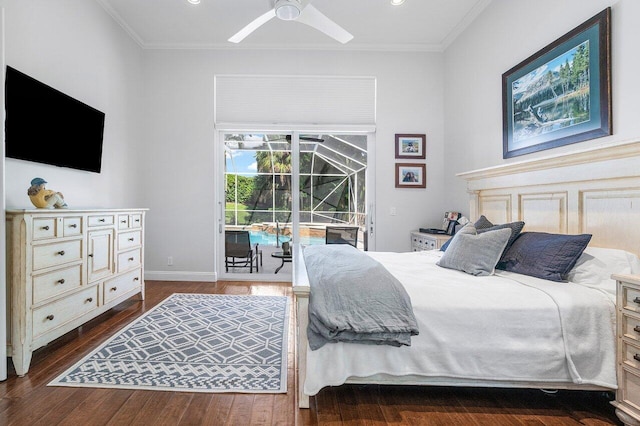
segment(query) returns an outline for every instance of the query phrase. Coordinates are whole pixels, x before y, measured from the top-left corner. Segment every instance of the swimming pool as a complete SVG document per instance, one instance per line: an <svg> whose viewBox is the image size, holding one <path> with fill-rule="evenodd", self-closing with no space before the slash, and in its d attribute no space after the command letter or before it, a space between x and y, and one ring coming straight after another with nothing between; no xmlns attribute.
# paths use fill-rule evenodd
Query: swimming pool
<svg viewBox="0 0 640 426"><path fill-rule="evenodd" d="M250 231L250 240L252 244L269 245L276 246L276 235L272 234L262 231ZM299 238L299 242L303 244L308 245L325 244L325 237L316 237L304 236ZM292 237L288 236L280 236L279 240L281 244L286 241L290 241Z"/></svg>

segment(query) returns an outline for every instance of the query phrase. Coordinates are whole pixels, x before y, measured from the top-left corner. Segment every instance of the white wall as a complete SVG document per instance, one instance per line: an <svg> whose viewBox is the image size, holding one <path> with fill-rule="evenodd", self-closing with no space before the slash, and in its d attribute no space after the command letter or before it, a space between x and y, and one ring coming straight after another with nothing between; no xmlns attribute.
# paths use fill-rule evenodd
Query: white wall
<svg viewBox="0 0 640 426"><path fill-rule="evenodd" d="M70 208L127 207L149 207L145 262L147 271L182 271L209 276L214 272L214 189L217 177L214 167L213 78L216 73L371 75L378 79L378 102L376 224L378 250L409 250L409 231L420 226L436 224L444 208L440 204L443 194L443 55L436 53L327 52L273 51L269 52L196 50L142 51L96 2L83 0L13 0L7 4L6 55L8 64L106 113L102 174L97 174L11 159L5 159L7 208L32 208L25 192L34 176L46 178L49 188L63 192ZM427 190L394 189L394 133L427 133ZM172 268L165 265L168 254L175 258ZM397 208L397 216L389 216L391 205Z"/></svg>
<svg viewBox="0 0 640 426"><path fill-rule="evenodd" d="M38 176L46 179L49 183L46 187L62 192L70 208L125 207L144 207L139 201L139 159L134 156L132 147L140 142L140 122L142 114L140 107L142 51L95 1L77 0L9 0L6 6L6 64L106 113L103 152L102 173L98 174L12 159L5 159L6 177L6 208L33 208L26 194L32 178ZM50 143L55 144L58 135L51 135Z"/></svg>
<svg viewBox="0 0 640 426"><path fill-rule="evenodd" d="M640 3L636 0L591 0L587 2L583 0L539 0L532 2L505 0L493 0L478 18L445 52L445 91L446 179L453 191L452 201L455 206L467 201L465 181L454 176L458 173L498 165L541 158L640 139L637 101L640 97L640 87L637 83L637 71L640 67L640 57L637 50L640 34L638 19L640 15ZM502 154L502 74L509 69L601 11L612 5L612 89L613 135L504 160Z"/></svg>
<svg viewBox="0 0 640 426"><path fill-rule="evenodd" d="M409 231L418 227L437 223L444 208L440 202L443 192L443 126L442 53L421 53L258 51L167 50L145 52L144 144L138 147L149 160L142 165L141 184L145 189L143 204L151 209L147 218L146 268L149 274L160 271L188 271L202 273L213 271L216 256L213 243L216 228L214 220L214 191L218 176L214 169L213 84L215 74L279 74L376 76L377 88L376 199L377 250L405 251L410 249ZM394 172L394 133L425 133L427 137L427 189L395 189ZM166 264L167 256L172 256L174 265L169 268ZM390 206L397 207L397 216L390 216Z"/></svg>

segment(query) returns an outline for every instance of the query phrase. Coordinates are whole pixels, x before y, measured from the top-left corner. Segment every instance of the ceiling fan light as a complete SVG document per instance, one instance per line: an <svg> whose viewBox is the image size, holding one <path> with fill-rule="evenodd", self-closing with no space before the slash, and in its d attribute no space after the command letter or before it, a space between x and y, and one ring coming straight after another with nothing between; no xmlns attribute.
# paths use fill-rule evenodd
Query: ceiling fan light
<svg viewBox="0 0 640 426"><path fill-rule="evenodd" d="M297 19L300 15L301 11L300 6L295 1L287 0L282 1L278 1L275 6L275 12L277 17L282 20L293 20Z"/></svg>
<svg viewBox="0 0 640 426"><path fill-rule="evenodd" d="M391 0L391 5L396 6L402 5L405 1L406 0Z"/></svg>
<svg viewBox="0 0 640 426"><path fill-rule="evenodd" d="M188 0L189 3L196 5L196 4L200 4L200 0Z"/></svg>

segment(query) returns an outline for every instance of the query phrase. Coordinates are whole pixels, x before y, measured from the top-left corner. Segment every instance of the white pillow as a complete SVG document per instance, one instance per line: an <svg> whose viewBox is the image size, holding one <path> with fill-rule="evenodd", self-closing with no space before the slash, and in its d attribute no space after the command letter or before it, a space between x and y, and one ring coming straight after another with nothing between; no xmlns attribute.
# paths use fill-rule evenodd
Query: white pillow
<svg viewBox="0 0 640 426"><path fill-rule="evenodd" d="M599 289L614 296L616 295L616 283L611 277L612 274L640 274L640 259L635 255L624 250L592 247L587 247L577 261L574 267L567 276L568 281L574 283L590 287Z"/></svg>

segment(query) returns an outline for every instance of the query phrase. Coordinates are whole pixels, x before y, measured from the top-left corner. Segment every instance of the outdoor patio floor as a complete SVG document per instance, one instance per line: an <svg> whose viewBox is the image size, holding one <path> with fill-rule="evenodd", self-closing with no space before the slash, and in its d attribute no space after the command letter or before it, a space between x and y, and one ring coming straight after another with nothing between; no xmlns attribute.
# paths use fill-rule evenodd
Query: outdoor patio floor
<svg viewBox="0 0 640 426"><path fill-rule="evenodd" d="M276 269L282 265L282 260L270 256L271 254L278 251L282 251L281 247L266 245L259 245L259 248L262 252L262 264L259 268L258 274L254 270L253 274L255 275L274 275ZM277 276L284 281L290 281L291 279L292 266L291 262L285 262L283 267L278 271ZM243 273L245 274L249 272L249 267L229 267L229 273Z"/></svg>

